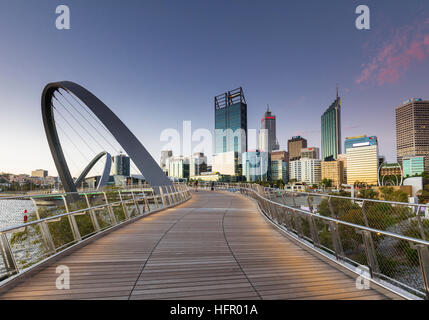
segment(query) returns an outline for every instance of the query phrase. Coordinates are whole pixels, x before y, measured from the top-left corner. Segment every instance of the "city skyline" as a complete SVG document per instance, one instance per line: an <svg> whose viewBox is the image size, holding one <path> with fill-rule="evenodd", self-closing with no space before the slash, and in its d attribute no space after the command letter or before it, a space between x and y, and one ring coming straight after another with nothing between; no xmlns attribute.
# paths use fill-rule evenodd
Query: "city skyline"
<svg viewBox="0 0 429 320"><path fill-rule="evenodd" d="M131 0L128 10L113 8L111 4L75 2L71 5L72 30L59 31L54 28L54 0L38 4L17 1L1 7L1 35L9 47L0 66L4 73L0 80L0 109L4 124L0 129L0 147L3 152L0 171L15 173L28 173L37 168L43 168L56 176L56 170L51 157L40 119L40 97L42 86L51 81L69 79L81 82L109 105L147 147L152 156L158 160L163 143L158 140L163 129L174 128L181 131L181 120L192 120L194 129L201 127L213 131L212 98L217 93L242 86L246 92L249 128L258 129L261 114L268 103L277 117L277 135L281 149L285 149L289 138L299 134L308 140L308 145L320 147L320 116L335 96L335 84L339 82L342 101L342 138L359 135L378 136L381 153L390 162L396 162L395 108L410 98L429 99L427 83L423 81L428 63L429 34L428 5L420 0L401 5L383 1L371 5L372 26L370 31L359 31L354 28L356 2L344 3L335 0L322 5L314 1L307 2L311 23L307 27L294 15L306 6L297 3L268 5L247 4L240 14L243 25L228 21L213 31L211 20L203 21L209 12L227 6L234 10L242 7L244 3L186 4L184 17L174 16L177 4L141 4ZM203 47L214 40L242 48L237 53L211 46L208 51ZM178 27L175 31L161 27L169 19ZM151 117L165 119L163 128L150 121ZM115 38L112 42L97 37L102 32ZM336 19L337 26L323 24L323 19ZM169 62L162 51L174 52ZM123 30L131 27L131 35L126 38ZM202 30L192 30L193 23L199 23ZM88 51L82 54L80 45L88 45ZM99 16L99 7L103 7L107 15ZM256 15L261 18L259 22L247 20ZM116 16L118 23L105 22ZM194 99L188 100L188 93L192 91ZM190 42L194 45L192 50L186 47ZM298 35L292 26L299 26ZM232 32L234 37L224 37Z"/></svg>

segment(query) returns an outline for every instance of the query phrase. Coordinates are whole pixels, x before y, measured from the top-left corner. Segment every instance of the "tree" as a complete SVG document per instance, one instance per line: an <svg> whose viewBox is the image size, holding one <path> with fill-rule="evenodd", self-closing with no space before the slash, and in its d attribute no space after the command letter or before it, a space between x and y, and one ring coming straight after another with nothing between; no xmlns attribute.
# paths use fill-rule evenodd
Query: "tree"
<svg viewBox="0 0 429 320"><path fill-rule="evenodd" d="M320 184L328 188L331 187L332 187L333 183L334 182L330 179L324 178L321 182Z"/></svg>
<svg viewBox="0 0 429 320"><path fill-rule="evenodd" d="M379 193L372 189L362 189L361 191L360 189L359 196L357 197L361 198L368 199L377 199Z"/></svg>
<svg viewBox="0 0 429 320"><path fill-rule="evenodd" d="M424 186L423 189L418 191L417 194L417 198L419 199L419 203L429 203L429 184L428 184Z"/></svg>
<svg viewBox="0 0 429 320"><path fill-rule="evenodd" d="M344 190L340 190L338 193L338 194L333 193L332 195L337 195L345 197L351 197L351 192L346 191Z"/></svg>
<svg viewBox="0 0 429 320"><path fill-rule="evenodd" d="M401 190L397 190L395 191L393 187L381 187L380 189L382 198L387 201L402 202L408 202L408 194L405 192Z"/></svg>

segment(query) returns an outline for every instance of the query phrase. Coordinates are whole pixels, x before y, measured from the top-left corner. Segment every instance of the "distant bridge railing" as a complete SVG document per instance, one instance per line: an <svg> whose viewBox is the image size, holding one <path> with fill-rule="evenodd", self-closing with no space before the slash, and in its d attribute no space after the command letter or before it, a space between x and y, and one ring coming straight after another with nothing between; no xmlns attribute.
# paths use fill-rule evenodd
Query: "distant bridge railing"
<svg viewBox="0 0 429 320"><path fill-rule="evenodd" d="M6 197L10 197L19 195L26 196L44 195L48 194L52 194L65 193L64 189L61 187L59 190L52 187L48 188L39 189L24 191L6 191L0 192L0 199ZM109 185L104 187L100 189L93 187L81 187L77 188L77 192L84 193L102 191L106 191L114 189L120 189L124 190L129 189L135 189L133 188L142 189L151 188L149 184L145 183L141 183L137 184L127 184L117 187L113 187Z"/></svg>
<svg viewBox="0 0 429 320"><path fill-rule="evenodd" d="M214 189L241 193L257 201L262 212L274 223L284 231L309 247L367 279L385 287L408 298L429 298L429 232L428 205L345 197L310 193L294 192L264 187L254 184L236 184L216 183ZM210 188L210 184L202 183L199 187Z"/></svg>
<svg viewBox="0 0 429 320"><path fill-rule="evenodd" d="M188 200L192 195L185 184L174 184L173 186L159 187L159 193L151 189L137 187L100 192L72 193L41 195L0 198L0 286L10 281L69 248L120 225L157 211L174 206Z"/></svg>

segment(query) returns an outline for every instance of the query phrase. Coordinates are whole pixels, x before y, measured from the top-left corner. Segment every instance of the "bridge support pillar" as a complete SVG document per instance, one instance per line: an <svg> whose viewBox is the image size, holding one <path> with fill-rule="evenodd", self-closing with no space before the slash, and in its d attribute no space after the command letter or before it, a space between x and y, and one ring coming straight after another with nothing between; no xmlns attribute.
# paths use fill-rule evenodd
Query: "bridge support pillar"
<svg viewBox="0 0 429 320"><path fill-rule="evenodd" d="M152 195L154 202L156 210L157 209L159 208L157 196L155 195L154 191L152 191Z"/></svg>
<svg viewBox="0 0 429 320"><path fill-rule="evenodd" d="M320 247L320 242L319 235L316 228L314 219L312 216L308 216L308 221L310 229L310 231L313 241L313 245L316 247Z"/></svg>
<svg viewBox="0 0 429 320"><path fill-rule="evenodd" d="M378 263L376 254L371 234L369 231L363 230L361 232L362 234L365 247L365 249L368 265L370 270L370 274L372 278L374 277L374 273L378 273L379 271Z"/></svg>
<svg viewBox="0 0 429 320"><path fill-rule="evenodd" d="M141 210L140 209L140 208L136 199L133 191L131 189L131 193L133 200L133 201L136 207L138 214L141 215L143 214Z"/></svg>
<svg viewBox="0 0 429 320"><path fill-rule="evenodd" d="M55 245L53 241L52 237L47 224L44 220L40 224L42 235L43 239L48 250L48 253L51 254L55 253L56 251Z"/></svg>
<svg viewBox="0 0 429 320"><path fill-rule="evenodd" d="M74 215L68 215L67 218L68 218L72 233L75 241L78 242L82 240L81 235L76 222L75 217ZM67 214L68 213L70 212L68 206L67 200L65 196L62 196L65 206ZM107 199L106 200L107 202Z"/></svg>
<svg viewBox="0 0 429 320"><path fill-rule="evenodd" d="M130 217L127 210L126 211L126 206L124 202L122 197L121 190L118 191L118 192L121 204L124 214L125 218L126 216L127 221Z"/></svg>
<svg viewBox="0 0 429 320"><path fill-rule="evenodd" d="M1 243L0 250L2 255L7 272L9 275L13 275L19 272L19 270L9 244L6 234L2 234L0 235Z"/></svg>
<svg viewBox="0 0 429 320"><path fill-rule="evenodd" d="M161 186L159 188L162 201L163 205L163 207L164 207L168 206L166 205L166 201L165 197L164 192Z"/></svg>
<svg viewBox="0 0 429 320"><path fill-rule="evenodd" d="M425 298L429 300L429 250L427 246L419 244L418 244L414 246L418 251L420 266L422 274L422 277L424 284L426 296L427 297Z"/></svg>
<svg viewBox="0 0 429 320"><path fill-rule="evenodd" d="M344 255L344 254L340 238L338 229L338 225L333 221L329 221L329 225L331 234L332 241L335 252L335 253L337 260L343 259Z"/></svg>
<svg viewBox="0 0 429 320"><path fill-rule="evenodd" d="M95 231L98 232L100 231L100 229L96 215L93 209L90 209L89 212L91 220L92 223ZM88 208L90 208L91 207L88 196L89 195L85 194L85 198L87 203Z"/></svg>
<svg viewBox="0 0 429 320"><path fill-rule="evenodd" d="M116 225L117 224L117 220L115 214L114 216L114 212L112 206L108 206L107 209L109 213L109 216L112 222L112 225ZM103 192L103 193L105 200L106 204L109 204L107 196L105 192Z"/></svg>

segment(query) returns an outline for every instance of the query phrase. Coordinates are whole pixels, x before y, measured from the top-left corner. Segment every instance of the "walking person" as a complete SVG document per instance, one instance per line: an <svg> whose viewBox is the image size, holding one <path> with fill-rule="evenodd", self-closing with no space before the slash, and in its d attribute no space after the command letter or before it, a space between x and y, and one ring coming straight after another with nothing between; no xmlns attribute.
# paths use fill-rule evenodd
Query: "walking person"
<svg viewBox="0 0 429 320"><path fill-rule="evenodd" d="M194 184L195 190L195 192L198 192L198 180L195 180Z"/></svg>

